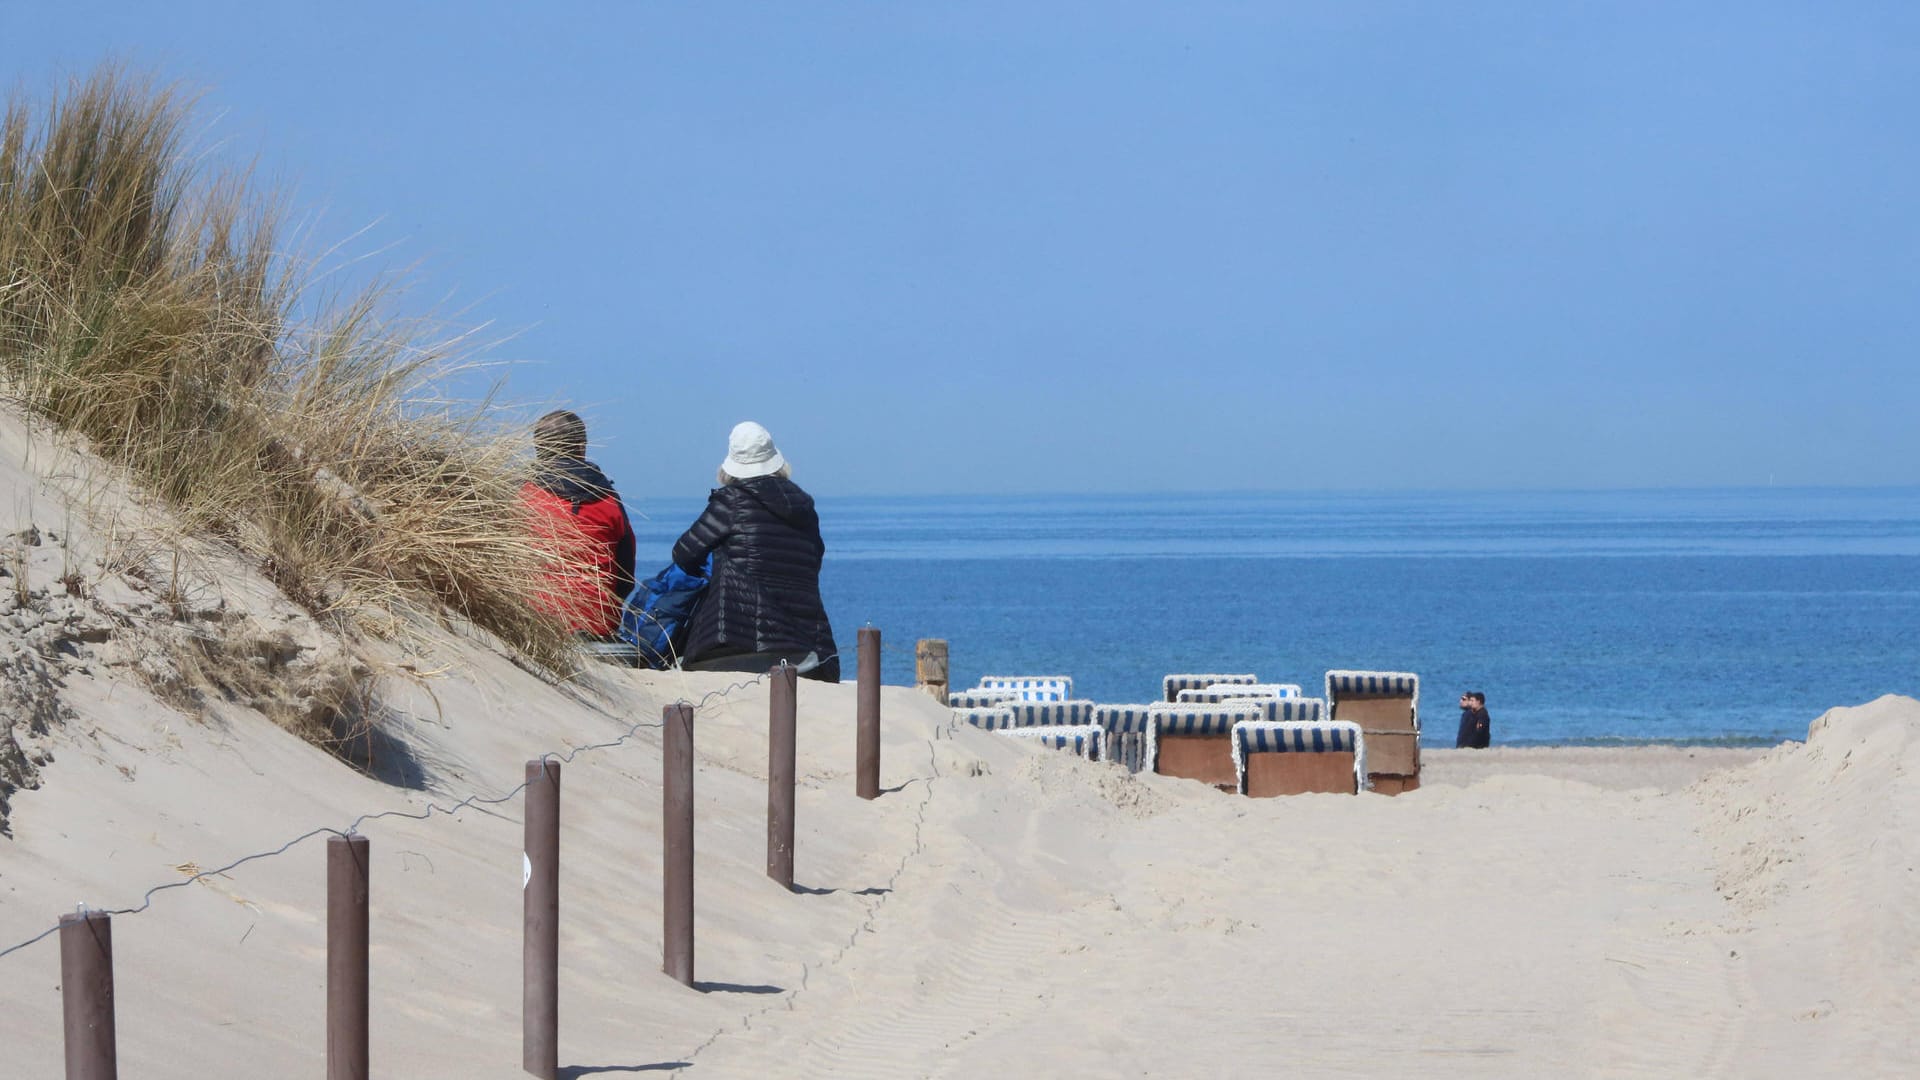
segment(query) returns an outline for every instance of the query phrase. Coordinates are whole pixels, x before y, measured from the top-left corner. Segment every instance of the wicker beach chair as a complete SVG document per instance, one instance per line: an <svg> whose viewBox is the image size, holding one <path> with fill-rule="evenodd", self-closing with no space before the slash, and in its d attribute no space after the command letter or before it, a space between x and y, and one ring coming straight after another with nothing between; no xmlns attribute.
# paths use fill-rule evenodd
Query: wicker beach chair
<svg viewBox="0 0 1920 1080"><path fill-rule="evenodd" d="M1077 756L1090 761L1103 761L1104 728L1093 724L1032 727L1017 727L999 730L998 734L1037 741L1047 747L1069 751Z"/></svg>
<svg viewBox="0 0 1920 1080"><path fill-rule="evenodd" d="M977 683L976 690L1012 690L1021 692L1021 700L1066 700L1072 697L1073 686L1071 677L1062 675L1046 675L1042 676L984 676Z"/></svg>
<svg viewBox="0 0 1920 1080"><path fill-rule="evenodd" d="M1244 795L1263 797L1319 792L1355 794L1364 787L1366 772L1365 738L1358 725L1343 721L1314 720L1289 722L1245 721L1233 725L1232 746L1238 791Z"/></svg>
<svg viewBox="0 0 1920 1080"><path fill-rule="evenodd" d="M1212 705L1183 705L1175 703L1157 703L1147 709L1151 722L1146 769L1164 775L1199 780L1229 792L1239 790L1232 746L1232 730L1235 723L1250 721L1268 721L1286 701L1282 699L1249 699Z"/></svg>
<svg viewBox="0 0 1920 1080"><path fill-rule="evenodd" d="M1045 701L1007 701L999 703L995 707L1010 711L1014 717L1013 727L1081 726L1094 723L1095 703L1086 701L1049 700Z"/></svg>
<svg viewBox="0 0 1920 1080"><path fill-rule="evenodd" d="M1169 674L1163 677L1164 701L1176 704L1180 690L1204 689L1221 684L1258 684L1260 680L1256 674Z"/></svg>
<svg viewBox="0 0 1920 1080"><path fill-rule="evenodd" d="M1131 773L1151 770L1150 750L1153 719L1148 705L1095 705L1091 722L1103 728L1105 760L1121 765Z"/></svg>
<svg viewBox="0 0 1920 1080"><path fill-rule="evenodd" d="M1026 701L1008 700L985 706L957 707L952 710L956 718L975 726L993 729L1031 728L1087 725L1094 723L1095 703L1076 701Z"/></svg>
<svg viewBox="0 0 1920 1080"><path fill-rule="evenodd" d="M992 707L974 707L970 708L954 708L952 712L955 720L986 730L1002 730L1014 727L1014 714L1006 708Z"/></svg>
<svg viewBox="0 0 1920 1080"><path fill-rule="evenodd" d="M1398 794L1419 787L1420 762L1418 705L1419 678L1416 674L1400 672L1334 670L1326 673L1326 691L1330 719L1358 724L1365 738L1368 762L1367 788L1382 794Z"/></svg>
<svg viewBox="0 0 1920 1080"><path fill-rule="evenodd" d="M1005 702L1022 700L1022 691L1015 689L982 689L976 688L948 693L948 706L955 708L970 708L993 707Z"/></svg>
<svg viewBox="0 0 1920 1080"><path fill-rule="evenodd" d="M1178 703L1209 704L1240 698L1296 698L1301 696L1301 687L1296 684L1243 684L1221 683L1202 688L1191 688L1178 690L1175 699Z"/></svg>

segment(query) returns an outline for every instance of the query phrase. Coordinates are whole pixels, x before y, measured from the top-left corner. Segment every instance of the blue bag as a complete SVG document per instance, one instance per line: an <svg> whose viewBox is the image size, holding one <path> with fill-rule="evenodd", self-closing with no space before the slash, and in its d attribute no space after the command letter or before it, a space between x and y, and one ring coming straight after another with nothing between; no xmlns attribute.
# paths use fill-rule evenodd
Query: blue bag
<svg viewBox="0 0 1920 1080"><path fill-rule="evenodd" d="M636 647L640 664L656 669L670 668L682 651L691 617L709 582L712 561L710 555L700 576L689 574L672 564L639 584L623 608L619 636Z"/></svg>

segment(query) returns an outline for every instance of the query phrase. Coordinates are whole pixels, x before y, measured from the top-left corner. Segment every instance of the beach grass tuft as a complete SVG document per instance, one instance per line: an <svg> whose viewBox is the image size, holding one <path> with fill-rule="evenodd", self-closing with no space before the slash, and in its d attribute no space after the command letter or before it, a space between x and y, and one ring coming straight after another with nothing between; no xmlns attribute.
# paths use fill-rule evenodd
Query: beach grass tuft
<svg viewBox="0 0 1920 1080"><path fill-rule="evenodd" d="M557 559L525 529L517 498L527 455L517 420L492 400L452 402L442 388L463 357L459 340L435 339L432 323L399 317L391 278L346 292L322 293L327 276L283 247L285 207L245 172L215 170L188 146L194 101L179 89L105 66L38 104L16 93L0 118L0 392L84 440L165 504L187 534L217 539L239 550L288 596L333 631L391 641L451 613L494 635L520 660L555 678L575 669L577 653L569 633L532 603L532 587Z"/></svg>

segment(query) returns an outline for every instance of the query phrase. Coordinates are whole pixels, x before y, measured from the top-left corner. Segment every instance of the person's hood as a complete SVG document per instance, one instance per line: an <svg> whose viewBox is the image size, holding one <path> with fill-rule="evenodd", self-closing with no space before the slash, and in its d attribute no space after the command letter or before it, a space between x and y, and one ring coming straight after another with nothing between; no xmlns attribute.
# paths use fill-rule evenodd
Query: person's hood
<svg viewBox="0 0 1920 1080"><path fill-rule="evenodd" d="M814 503L810 495L789 479L777 476L762 476L739 481L734 485L764 506L776 516L788 524L798 526L814 511Z"/></svg>
<svg viewBox="0 0 1920 1080"><path fill-rule="evenodd" d="M596 465L583 459L567 459L563 458L537 462L532 483L546 492L579 505L611 497L615 494L614 485Z"/></svg>

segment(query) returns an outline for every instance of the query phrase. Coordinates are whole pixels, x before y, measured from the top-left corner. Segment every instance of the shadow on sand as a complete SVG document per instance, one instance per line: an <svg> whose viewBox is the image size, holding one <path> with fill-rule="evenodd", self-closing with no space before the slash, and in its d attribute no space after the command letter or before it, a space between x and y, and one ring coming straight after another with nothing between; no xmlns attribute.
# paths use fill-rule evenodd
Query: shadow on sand
<svg viewBox="0 0 1920 1080"><path fill-rule="evenodd" d="M838 888L828 888L814 887L795 884L792 888L793 893L814 896L832 895L845 891L856 896L877 896L890 894L892 889L884 887L872 887L856 890L845 890Z"/></svg>
<svg viewBox="0 0 1920 1080"><path fill-rule="evenodd" d="M766 984L742 984L719 982L695 981L692 988L703 993L732 993L761 995L784 993L784 988Z"/></svg>

